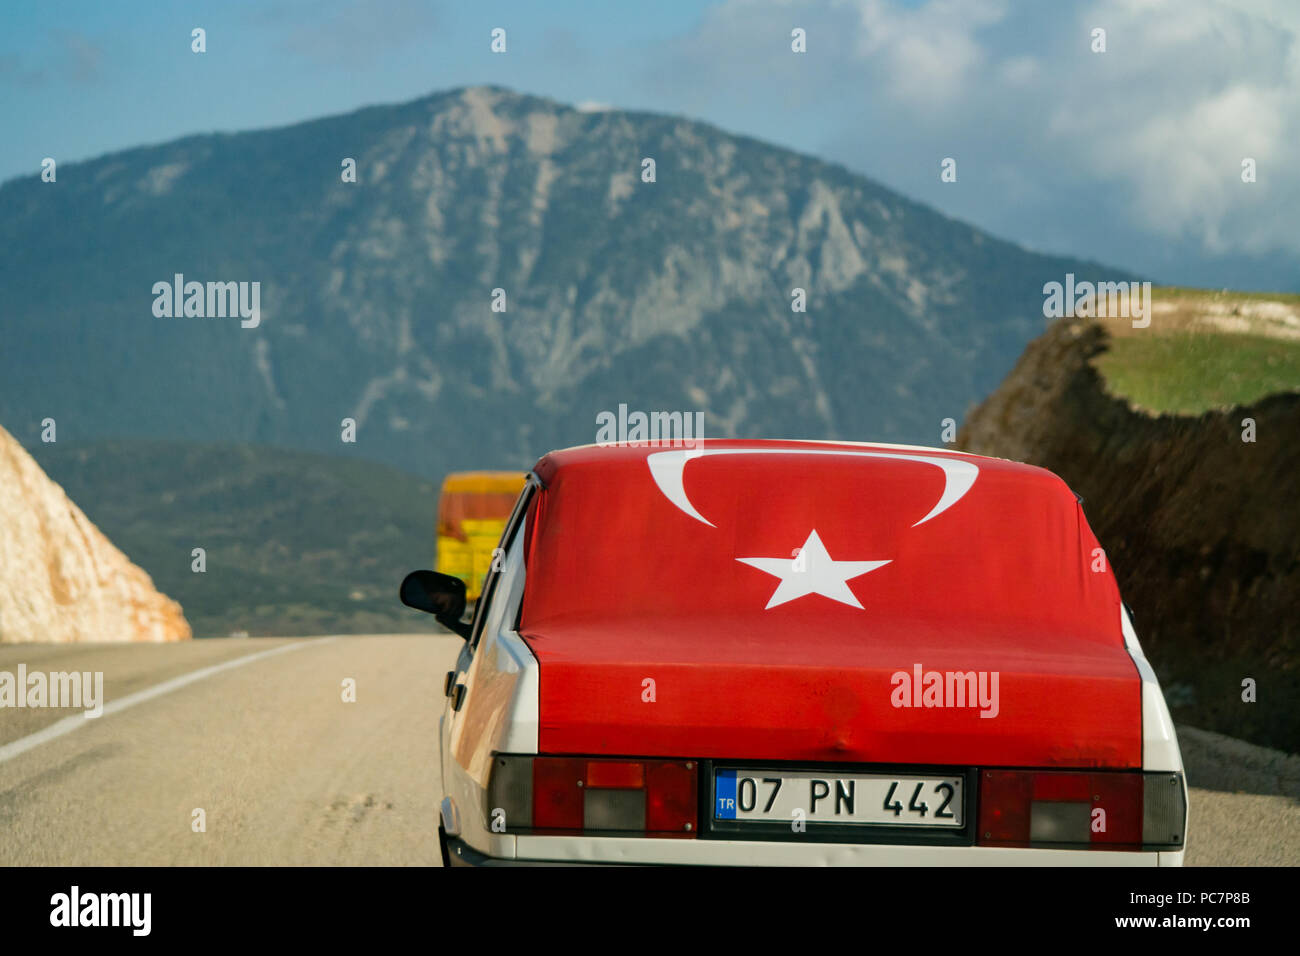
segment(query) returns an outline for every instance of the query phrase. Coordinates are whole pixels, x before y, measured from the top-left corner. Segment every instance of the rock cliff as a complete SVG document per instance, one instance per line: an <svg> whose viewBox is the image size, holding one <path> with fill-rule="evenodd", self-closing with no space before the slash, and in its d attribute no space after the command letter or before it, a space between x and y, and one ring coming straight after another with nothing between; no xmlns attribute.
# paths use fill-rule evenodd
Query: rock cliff
<svg viewBox="0 0 1300 956"><path fill-rule="evenodd" d="M7 431L0 427L0 643L60 642L165 641L189 640L192 633L179 604L156 590L148 574L129 560L91 522Z"/></svg>

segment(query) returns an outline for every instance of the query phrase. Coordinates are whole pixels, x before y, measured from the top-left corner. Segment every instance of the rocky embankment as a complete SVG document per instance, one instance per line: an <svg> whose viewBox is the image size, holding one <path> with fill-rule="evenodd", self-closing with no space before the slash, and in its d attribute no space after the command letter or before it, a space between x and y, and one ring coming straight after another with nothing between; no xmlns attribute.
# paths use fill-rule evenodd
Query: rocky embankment
<svg viewBox="0 0 1300 956"><path fill-rule="evenodd" d="M1090 360L1107 348L1108 331L1086 320L1060 320L1030 346L1002 385L968 416L957 443L967 451L1039 464L1059 474L1084 500L1085 514L1112 562L1124 599L1133 608L1139 635L1162 680L1177 720L1292 752L1300 751L1300 675L1297 668L1300 600L1300 393L1276 394L1249 405L1192 416L1150 415L1111 393ZM1257 683L1257 702L1242 700L1244 679ZM1243 442L1243 419L1255 422L1255 442Z"/></svg>
<svg viewBox="0 0 1300 956"><path fill-rule="evenodd" d="M8 432L0 427L0 643L54 642L173 641L190 639L192 633L179 604L156 590L149 576L117 549L46 474Z"/></svg>

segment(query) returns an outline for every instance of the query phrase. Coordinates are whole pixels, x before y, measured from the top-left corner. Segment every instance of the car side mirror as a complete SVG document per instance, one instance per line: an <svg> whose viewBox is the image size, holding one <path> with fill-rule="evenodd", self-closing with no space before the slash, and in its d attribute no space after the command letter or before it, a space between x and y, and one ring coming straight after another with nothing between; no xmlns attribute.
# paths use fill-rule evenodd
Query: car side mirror
<svg viewBox="0 0 1300 956"><path fill-rule="evenodd" d="M466 585L460 578L429 570L416 570L407 575L400 586L399 597L406 606L432 614L443 625L468 640L472 625L460 621L466 606Z"/></svg>

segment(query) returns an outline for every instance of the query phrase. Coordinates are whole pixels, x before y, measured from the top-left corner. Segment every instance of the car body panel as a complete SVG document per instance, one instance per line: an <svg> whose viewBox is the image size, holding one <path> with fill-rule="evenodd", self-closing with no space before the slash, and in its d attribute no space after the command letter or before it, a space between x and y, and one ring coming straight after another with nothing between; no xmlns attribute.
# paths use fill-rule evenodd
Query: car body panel
<svg viewBox="0 0 1300 956"><path fill-rule="evenodd" d="M491 603L484 607L485 618L475 644L465 643L459 655L453 681L467 687L459 712L448 698L440 724L440 749L445 796L441 811L442 824L447 833L490 832L483 793L486 788L492 755L497 752L537 753L538 662L512 628L523 588L522 534L516 534L502 562L500 583Z"/></svg>

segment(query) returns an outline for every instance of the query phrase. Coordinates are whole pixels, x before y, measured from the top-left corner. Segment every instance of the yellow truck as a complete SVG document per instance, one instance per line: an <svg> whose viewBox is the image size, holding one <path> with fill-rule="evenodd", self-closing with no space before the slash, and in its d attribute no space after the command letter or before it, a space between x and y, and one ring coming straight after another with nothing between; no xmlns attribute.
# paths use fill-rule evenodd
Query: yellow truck
<svg viewBox="0 0 1300 956"><path fill-rule="evenodd" d="M485 575L491 567L494 552L516 500L526 481L526 473L477 471L450 473L443 482L438 509L436 571L461 578L466 584L468 602L478 598Z"/></svg>

